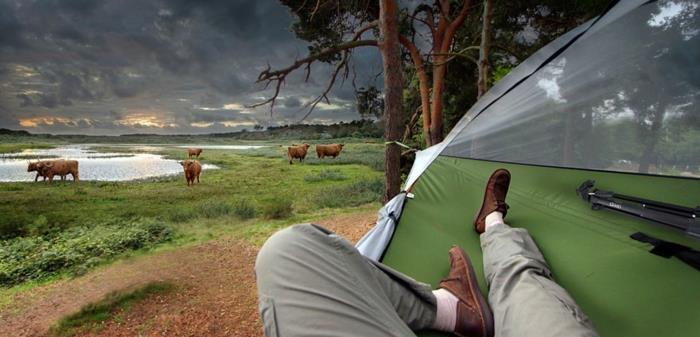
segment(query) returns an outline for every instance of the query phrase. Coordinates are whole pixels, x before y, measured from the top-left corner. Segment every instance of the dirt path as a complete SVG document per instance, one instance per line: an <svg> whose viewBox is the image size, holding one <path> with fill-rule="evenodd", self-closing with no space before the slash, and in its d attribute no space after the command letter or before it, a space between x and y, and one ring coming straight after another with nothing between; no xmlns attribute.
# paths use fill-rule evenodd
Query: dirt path
<svg viewBox="0 0 700 337"><path fill-rule="evenodd" d="M19 295L11 307L0 313L0 337L44 336L49 328L60 318L77 311L86 304L97 302L110 292L138 287L154 281L165 281L175 284L175 290L166 294L152 296L134 306L126 313L119 315L121 319L108 321L100 332L89 332L84 336L263 336L257 310L257 301L253 267L258 248L249 244L231 239L220 239L195 246L182 248L123 261L75 279L60 281L47 286L39 287L28 294ZM353 241L358 240L371 226L376 219L376 212L363 213L339 216L316 222Z"/></svg>

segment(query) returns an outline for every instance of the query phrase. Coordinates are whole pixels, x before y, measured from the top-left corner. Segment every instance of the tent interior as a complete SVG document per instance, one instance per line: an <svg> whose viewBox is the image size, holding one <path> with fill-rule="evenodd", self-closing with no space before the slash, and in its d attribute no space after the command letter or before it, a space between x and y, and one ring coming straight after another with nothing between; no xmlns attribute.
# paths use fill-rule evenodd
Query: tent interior
<svg viewBox="0 0 700 337"><path fill-rule="evenodd" d="M574 192L584 180L595 179L598 186L645 198L690 206L689 201L697 201L700 194L700 181L667 177L660 177L512 164L439 156L413 187L414 198L407 200L392 240L382 262L420 281L435 285L447 274L449 267L447 253L452 245L460 245L471 257L484 295L487 289L483 274L479 239L471 223L480 205L486 180L493 170L503 167L511 171L512 179L507 200L511 207L505 219L509 225L528 229L547 260L556 281L569 292L593 322L601 336L690 336L700 331L700 322L695 317L700 310L700 272L675 258L668 259L649 253L650 246L628 238L631 234L640 231L655 237L700 249L700 243L664 226L605 210L595 211ZM426 331L421 336L437 336L441 334Z"/></svg>
<svg viewBox="0 0 700 337"><path fill-rule="evenodd" d="M471 224L481 202L486 181L493 170L503 167L511 171L512 179L507 201L510 207L505 223L529 230L547 259L556 281L572 295L603 336L691 336L700 332L700 272L676 258L665 258L649 253L650 245L630 239L632 233L640 232L700 250L700 242L679 231L658 224L608 210L593 210L575 191L585 180L594 180L597 188L695 209L700 203L700 112L696 104L700 94L700 56L698 3L683 1L620 1L603 15L560 37L517 67L469 110L431 157L413 168L412 197L407 199L382 262L419 280L435 285L449 272L448 249L456 243L467 251L476 267L482 292L487 289L483 275L479 239ZM440 335L424 331L423 336Z"/></svg>

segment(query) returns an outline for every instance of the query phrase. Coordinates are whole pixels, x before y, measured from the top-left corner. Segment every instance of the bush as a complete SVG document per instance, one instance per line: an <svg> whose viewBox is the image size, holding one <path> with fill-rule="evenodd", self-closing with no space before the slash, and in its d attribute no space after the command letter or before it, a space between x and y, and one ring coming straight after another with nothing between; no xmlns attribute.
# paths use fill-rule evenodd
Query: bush
<svg viewBox="0 0 700 337"><path fill-rule="evenodd" d="M291 216L293 210L292 205L292 201L288 199L284 198L276 198L269 201L263 205L262 211L266 218L273 219L282 219Z"/></svg>
<svg viewBox="0 0 700 337"><path fill-rule="evenodd" d="M166 224L150 219L138 219L130 222L119 222L88 227L74 227L58 233L34 237L18 238L0 241L0 286L9 286L29 280L44 278L62 272L82 273L105 259L127 251L146 247L172 239L172 230Z"/></svg>
<svg viewBox="0 0 700 337"><path fill-rule="evenodd" d="M234 212L233 206L229 203L225 201L219 200L210 200L203 203L199 206L199 210L200 214L207 218L215 218L228 215Z"/></svg>
<svg viewBox="0 0 700 337"><path fill-rule="evenodd" d="M43 234L47 233L50 229L49 225L48 220L44 215L39 215L33 222L25 227L25 232L31 236Z"/></svg>
<svg viewBox="0 0 700 337"><path fill-rule="evenodd" d="M315 197L315 203L321 207L328 208L334 208L356 206L372 202L381 201L384 189L384 180L379 179L370 179L360 180L348 185L329 187L318 192Z"/></svg>
<svg viewBox="0 0 700 337"><path fill-rule="evenodd" d="M336 169L324 169L315 174L310 174L305 176L304 179L307 182L318 182L326 180L336 181L348 179L340 170Z"/></svg>
<svg viewBox="0 0 700 337"><path fill-rule="evenodd" d="M256 213L256 209L253 203L246 199L241 199L234 204L234 214L242 219L249 219L255 217Z"/></svg>

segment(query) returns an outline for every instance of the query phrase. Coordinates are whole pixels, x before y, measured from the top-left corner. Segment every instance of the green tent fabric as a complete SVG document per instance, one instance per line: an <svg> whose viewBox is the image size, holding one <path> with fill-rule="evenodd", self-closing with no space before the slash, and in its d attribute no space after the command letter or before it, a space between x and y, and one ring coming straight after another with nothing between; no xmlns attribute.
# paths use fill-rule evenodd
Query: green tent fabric
<svg viewBox="0 0 700 337"><path fill-rule="evenodd" d="M480 204L487 176L496 168L503 167L512 171L512 181L507 201L511 207L505 221L513 226L527 228L539 246L550 265L556 281L566 288L592 320L602 336L693 336L700 332L700 320L695 318L700 311L700 272L675 258L667 259L649 253L650 246L630 239L629 235L638 231L663 239L700 249L700 243L666 227L606 210L596 211L576 195L575 190L584 180L595 179L597 187L629 195L691 207L695 207L700 195L700 180L690 179L503 163L443 156L439 156L419 178L413 189L414 198L407 200L396 231L383 259L384 263L421 281L436 285L448 270L447 252L454 243L464 248L472 258L479 277L482 291L486 293L481 260L482 256L478 237L471 227L472 219ZM440 336L439 332L423 332L421 336Z"/></svg>

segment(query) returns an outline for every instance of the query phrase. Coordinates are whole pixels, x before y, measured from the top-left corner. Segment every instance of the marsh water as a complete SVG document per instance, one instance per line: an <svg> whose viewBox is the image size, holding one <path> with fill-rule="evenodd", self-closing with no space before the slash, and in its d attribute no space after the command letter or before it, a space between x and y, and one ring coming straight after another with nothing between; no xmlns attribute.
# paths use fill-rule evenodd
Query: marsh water
<svg viewBox="0 0 700 337"><path fill-rule="evenodd" d="M29 161L57 158L79 160L80 180L109 181L125 181L178 174L182 174L182 166L175 160L167 159L160 155L151 153L159 150L163 146L153 145L130 145L108 144L109 147L125 147L127 151L118 153L106 152L100 152L90 149L95 145L83 144L62 146L51 149L28 149L18 153L10 153L0 154L0 182L33 181L37 172L26 172ZM197 147L205 149L219 149L242 150L258 148L262 146L224 145L176 145L180 148ZM208 164L202 159L203 170L218 169L216 165ZM69 174L66 179L72 179Z"/></svg>

